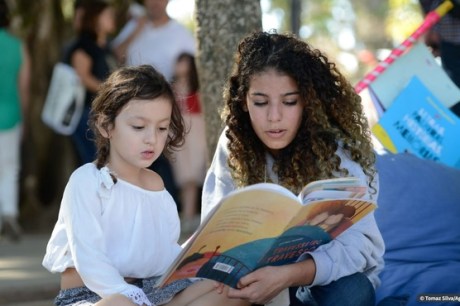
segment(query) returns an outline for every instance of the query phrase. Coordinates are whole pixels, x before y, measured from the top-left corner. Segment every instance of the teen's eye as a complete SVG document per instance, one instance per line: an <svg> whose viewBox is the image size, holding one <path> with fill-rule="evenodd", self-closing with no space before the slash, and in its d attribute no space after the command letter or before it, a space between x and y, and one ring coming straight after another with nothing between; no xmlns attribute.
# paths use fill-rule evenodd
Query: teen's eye
<svg viewBox="0 0 460 306"><path fill-rule="evenodd" d="M292 100L294 101L285 101L283 102L285 105L292 106L296 105L298 101L296 100Z"/></svg>
<svg viewBox="0 0 460 306"><path fill-rule="evenodd" d="M132 128L136 130L141 130L145 127L144 126L132 125Z"/></svg>
<svg viewBox="0 0 460 306"><path fill-rule="evenodd" d="M268 104L268 102L266 101L253 101L254 106L260 107Z"/></svg>
<svg viewBox="0 0 460 306"><path fill-rule="evenodd" d="M169 127L159 127L159 130L162 132L170 130L169 129Z"/></svg>

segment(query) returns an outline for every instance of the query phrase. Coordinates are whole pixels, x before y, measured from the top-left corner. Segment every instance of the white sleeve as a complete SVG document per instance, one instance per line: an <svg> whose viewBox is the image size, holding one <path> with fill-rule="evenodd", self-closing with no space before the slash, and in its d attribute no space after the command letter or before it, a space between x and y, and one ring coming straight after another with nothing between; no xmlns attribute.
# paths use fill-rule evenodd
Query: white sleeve
<svg viewBox="0 0 460 306"><path fill-rule="evenodd" d="M72 175L65 189L61 206L73 261L76 269L87 287L102 297L106 297L116 293L123 294L132 300L135 304L140 305L144 304L151 305L144 293L141 289L133 285L126 283L120 273L112 264L106 254L107 245L105 245L104 233L101 226L102 207L98 189L102 188L106 188L98 178L96 174L88 177L88 172L80 172ZM123 222L123 220L113 220L115 227L117 222Z"/></svg>
<svg viewBox="0 0 460 306"><path fill-rule="evenodd" d="M206 216L217 204L223 197L236 188L234 185L227 162L228 155L227 144L227 139L225 135L225 131L223 131L220 136L214 156L211 165L208 170L206 176L203 186L202 195L202 202L201 219L203 220Z"/></svg>
<svg viewBox="0 0 460 306"><path fill-rule="evenodd" d="M367 275L375 289L380 283L378 274L383 268L383 262L384 244L380 233L377 227L373 213L371 213L329 243L320 247L310 254L314 260L316 265L316 273L315 278L311 286L320 285L326 285L342 277L350 275L357 272L362 272Z"/></svg>

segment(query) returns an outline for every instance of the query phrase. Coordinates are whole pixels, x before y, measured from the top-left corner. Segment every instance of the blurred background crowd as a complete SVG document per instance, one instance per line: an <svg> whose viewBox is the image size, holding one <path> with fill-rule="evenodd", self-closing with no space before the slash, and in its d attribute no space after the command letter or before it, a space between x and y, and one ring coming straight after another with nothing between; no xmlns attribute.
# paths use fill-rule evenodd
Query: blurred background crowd
<svg viewBox="0 0 460 306"><path fill-rule="evenodd" d="M218 114L221 104L221 87L228 73L236 42L247 32L259 28L281 32L291 31L327 53L340 67L351 83L356 83L422 22L425 13L432 8L426 1L404 0L289 0L234 1L218 0L207 6L208 1L194 0L43 0L39 1L19 0L0 0L0 174L0 197L1 233L9 239L19 240L23 231L48 231L55 222L63 189L69 175L76 167L93 159L95 152L87 126L89 107L99 85L112 70L124 65L151 64L163 73L173 85L189 131L184 148L170 156L163 156L151 166L163 177L166 186L178 204L184 231L192 232L199 223L201 186L218 136L222 127ZM86 92L83 114L75 131L71 136L60 135L44 125L40 118L53 67L58 62L63 62L73 67L84 85ZM437 57L442 36L430 32L430 45ZM453 41L456 46L458 52L458 41Z"/></svg>

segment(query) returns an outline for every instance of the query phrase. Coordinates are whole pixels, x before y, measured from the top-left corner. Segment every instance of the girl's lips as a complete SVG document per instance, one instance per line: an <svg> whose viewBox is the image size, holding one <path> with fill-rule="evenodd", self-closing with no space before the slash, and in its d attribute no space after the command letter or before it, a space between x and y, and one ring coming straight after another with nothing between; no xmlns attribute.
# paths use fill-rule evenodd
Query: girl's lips
<svg viewBox="0 0 460 306"><path fill-rule="evenodd" d="M272 130L269 130L266 132L269 137L274 138L279 138L283 136L285 134L286 130L276 129Z"/></svg>
<svg viewBox="0 0 460 306"><path fill-rule="evenodd" d="M143 151L141 154L144 159L152 159L154 156L154 151Z"/></svg>

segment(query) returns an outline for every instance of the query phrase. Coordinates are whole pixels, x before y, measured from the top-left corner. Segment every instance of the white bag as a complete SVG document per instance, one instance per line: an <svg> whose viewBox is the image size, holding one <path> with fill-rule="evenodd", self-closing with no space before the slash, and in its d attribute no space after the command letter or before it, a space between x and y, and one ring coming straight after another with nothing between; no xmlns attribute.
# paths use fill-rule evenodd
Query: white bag
<svg viewBox="0 0 460 306"><path fill-rule="evenodd" d="M65 135L69 135L74 132L81 118L85 101L85 89L74 69L69 65L62 63L57 63L54 67L43 109L41 115L42 121L56 132Z"/></svg>

